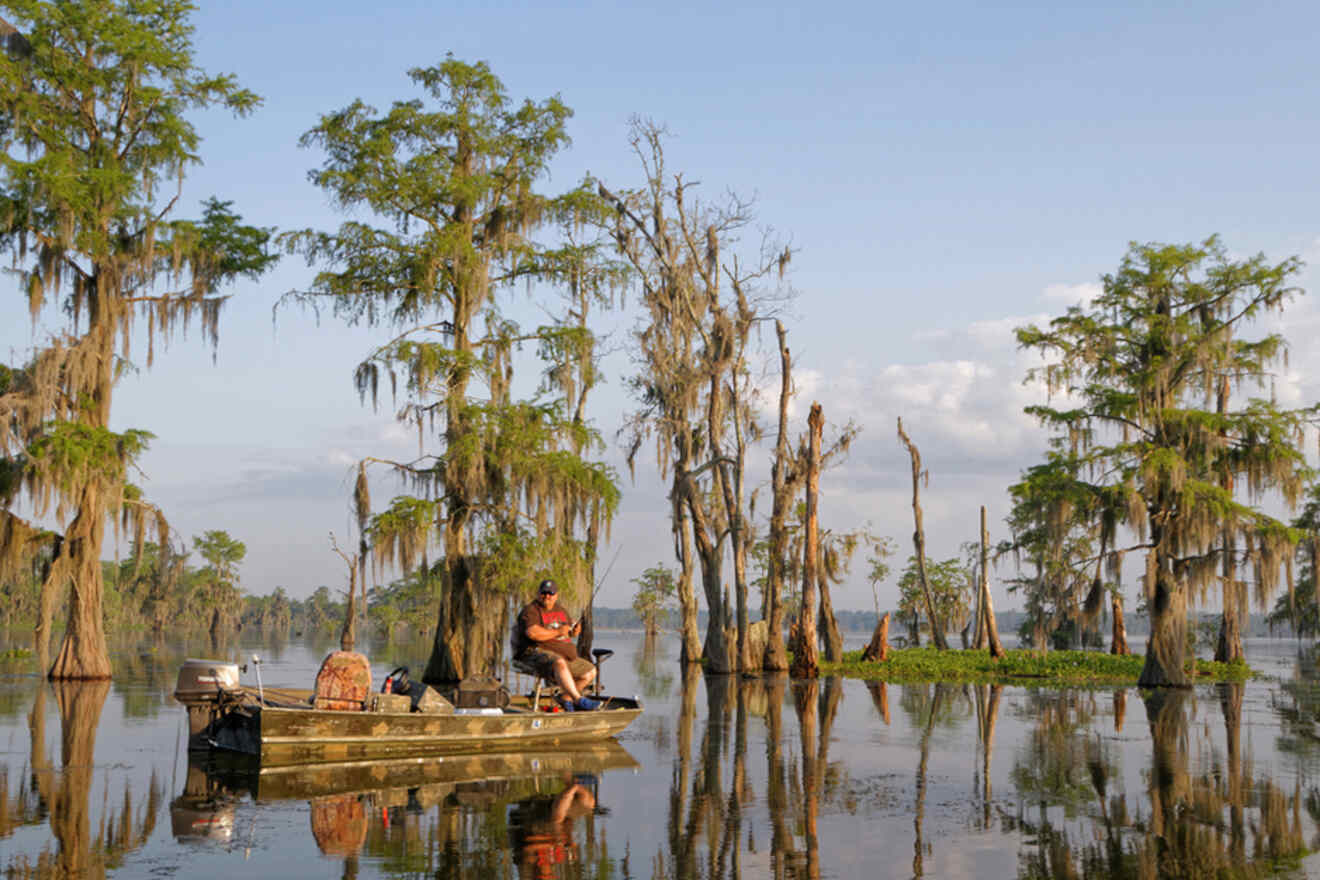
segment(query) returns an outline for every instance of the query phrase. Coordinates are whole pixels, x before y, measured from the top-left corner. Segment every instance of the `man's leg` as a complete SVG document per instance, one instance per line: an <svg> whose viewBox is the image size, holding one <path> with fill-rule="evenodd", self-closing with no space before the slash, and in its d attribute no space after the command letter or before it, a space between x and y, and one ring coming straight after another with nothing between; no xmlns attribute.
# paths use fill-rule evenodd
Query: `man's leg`
<svg viewBox="0 0 1320 880"><path fill-rule="evenodd" d="M575 677L575 683L580 693L585 694L587 687L596 678L596 669L592 667L579 676Z"/></svg>
<svg viewBox="0 0 1320 880"><path fill-rule="evenodd" d="M570 695L571 699L575 701L581 699L582 695L575 683L574 677L570 673L567 661L562 657L556 657L554 668L555 677L561 688Z"/></svg>

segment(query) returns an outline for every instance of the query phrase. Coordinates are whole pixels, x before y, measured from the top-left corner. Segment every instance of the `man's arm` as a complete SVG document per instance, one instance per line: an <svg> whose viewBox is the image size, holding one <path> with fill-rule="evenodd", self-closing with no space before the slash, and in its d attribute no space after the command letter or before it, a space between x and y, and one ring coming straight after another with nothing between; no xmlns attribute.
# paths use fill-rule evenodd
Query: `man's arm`
<svg viewBox="0 0 1320 880"><path fill-rule="evenodd" d="M527 637L535 642L540 642L549 641L561 637L558 630L538 624L528 624L525 630Z"/></svg>
<svg viewBox="0 0 1320 880"><path fill-rule="evenodd" d="M537 623L529 622L525 628L525 632L529 639L535 642L543 642L557 639L564 640L571 640L580 630L581 622L579 621L567 627L550 627Z"/></svg>

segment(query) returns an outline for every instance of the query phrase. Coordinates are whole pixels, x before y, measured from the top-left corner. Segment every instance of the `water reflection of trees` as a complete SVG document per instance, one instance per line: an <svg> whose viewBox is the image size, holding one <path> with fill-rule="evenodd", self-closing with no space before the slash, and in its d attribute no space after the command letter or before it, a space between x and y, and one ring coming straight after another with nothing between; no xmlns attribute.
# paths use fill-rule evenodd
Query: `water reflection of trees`
<svg viewBox="0 0 1320 880"><path fill-rule="evenodd" d="M656 880L681 877L738 878L744 876L744 860L754 853L755 867L745 871L750 876L762 876L766 868L746 814L757 795L751 782L758 756L748 754L749 723L756 718L765 724L765 802L770 823L769 869L774 878L820 878L821 872L817 822L822 803L843 800L848 780L842 766L829 762L829 746L843 691L839 679L809 680L790 683L784 675L745 680L721 676L705 678L706 714L699 741L695 743L697 681L686 682L680 705L678 746L667 809L667 844L653 857L652 876ZM783 713L790 691L799 749L792 750Z"/></svg>
<svg viewBox="0 0 1320 880"><path fill-rule="evenodd" d="M120 865L126 854L141 847L153 833L165 794L153 772L143 801L127 785L119 805L106 798L104 812L93 832L91 799L94 770L95 742L100 716L111 684L107 681L63 681L38 687L29 717L30 752L28 782L10 797L6 768L0 764L0 840L10 836L20 826L49 822L54 846L48 843L34 858L28 854L12 855L4 867L7 878L30 878L100 876ZM53 765L45 752L46 703L48 691L54 694L61 720L61 744L59 766Z"/></svg>
<svg viewBox="0 0 1320 880"><path fill-rule="evenodd" d="M1055 807L1062 808L1065 817L1072 818L1097 797L1091 779L1094 772L1111 775L1116 760L1094 732L1099 712L1099 692L1074 690L1070 691L1030 691L1018 711L1020 717L1031 722L1030 730L1016 757L1010 777L1021 801L1035 804L1041 811Z"/></svg>
<svg viewBox="0 0 1320 880"><path fill-rule="evenodd" d="M642 647L633 654L633 665L642 695L647 700L667 700L671 693L674 683L673 666L672 662L660 662L669 660L668 652L662 652L659 646L660 640L651 632L644 636Z"/></svg>
<svg viewBox="0 0 1320 880"><path fill-rule="evenodd" d="M1320 648L1310 646L1299 649L1292 678L1280 682L1277 690L1270 691L1270 707L1279 720L1281 731L1277 741L1279 751L1294 758L1299 776L1308 779L1320 779L1320 738L1317 734L1320 725Z"/></svg>
<svg viewBox="0 0 1320 880"><path fill-rule="evenodd" d="M1048 811L1043 800L1038 820L1031 820L1020 810L1015 823L1018 831L1035 838L1036 846L1021 851L1019 876L1026 878L1062 878L1251 877L1269 875L1280 861L1299 856L1303 845L1298 793L1287 794L1266 776L1257 776L1241 753L1242 684L1217 685L1226 746L1203 771L1191 772L1189 719L1195 700L1189 691L1162 688L1143 695L1152 746L1146 793L1130 802L1121 791L1114 791L1115 763L1098 742L1073 724L1079 715L1067 708L1041 723L1058 727L1030 740L1027 761L1046 759L1037 742L1056 749L1051 770L1022 776L1036 785L1018 793L1033 798L1053 795L1064 810ZM1082 814L1104 832L1098 835L1092 827L1070 827L1066 819ZM1085 697L1071 709L1090 709Z"/></svg>

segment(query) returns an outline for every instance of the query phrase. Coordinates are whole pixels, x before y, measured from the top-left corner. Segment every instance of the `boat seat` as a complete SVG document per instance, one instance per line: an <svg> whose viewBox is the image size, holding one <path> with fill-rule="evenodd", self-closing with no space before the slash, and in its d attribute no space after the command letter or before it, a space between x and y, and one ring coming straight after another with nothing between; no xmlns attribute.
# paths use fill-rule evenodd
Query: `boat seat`
<svg viewBox="0 0 1320 880"><path fill-rule="evenodd" d="M359 653L341 650L332 652L324 660L316 677L315 691L312 701L314 708L321 710L364 711L371 694L371 672L369 662L365 656Z"/></svg>
<svg viewBox="0 0 1320 880"><path fill-rule="evenodd" d="M543 685L549 684L551 688L548 694L552 699L556 699L561 691L558 684L541 676L533 666L515 658L510 661L514 670L531 677L534 683L533 690L529 697L532 710L536 712L539 708Z"/></svg>
<svg viewBox="0 0 1320 880"><path fill-rule="evenodd" d="M561 690L557 683L550 679L541 677L532 666L516 659L511 659L511 665L518 672L532 677L535 684L532 692L529 696L533 707L538 708L543 684L548 684L552 687L549 695L554 699L560 694ZM615 653L612 649L595 648L591 651L593 664L595 668L596 674L591 685L591 691L593 695L599 694L601 664Z"/></svg>

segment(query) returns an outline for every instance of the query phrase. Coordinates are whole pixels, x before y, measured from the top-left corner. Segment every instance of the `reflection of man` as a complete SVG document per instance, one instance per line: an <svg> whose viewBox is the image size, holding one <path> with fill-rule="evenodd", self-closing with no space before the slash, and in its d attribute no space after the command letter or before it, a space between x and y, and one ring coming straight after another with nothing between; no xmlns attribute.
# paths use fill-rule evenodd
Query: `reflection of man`
<svg viewBox="0 0 1320 880"><path fill-rule="evenodd" d="M573 839L573 823L577 817L589 814L594 809L596 802L591 790L574 780L555 798L537 797L515 804L509 814L509 830L518 858L520 876L537 878L541 880L566 876L565 865L579 861L577 847Z"/></svg>
<svg viewBox="0 0 1320 880"><path fill-rule="evenodd" d="M598 708L598 702L584 696L582 691L595 677L595 668L589 661L578 657L572 640L580 630L581 622L572 623L565 610L557 605L558 591L554 581L547 579L540 582L537 598L522 609L514 628L512 650L515 659L533 668L541 677L558 684L568 697L561 702L566 711L584 711Z"/></svg>

